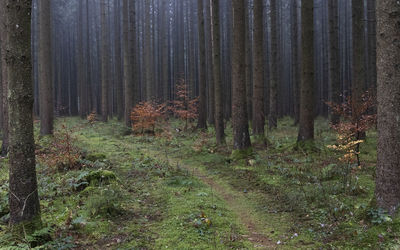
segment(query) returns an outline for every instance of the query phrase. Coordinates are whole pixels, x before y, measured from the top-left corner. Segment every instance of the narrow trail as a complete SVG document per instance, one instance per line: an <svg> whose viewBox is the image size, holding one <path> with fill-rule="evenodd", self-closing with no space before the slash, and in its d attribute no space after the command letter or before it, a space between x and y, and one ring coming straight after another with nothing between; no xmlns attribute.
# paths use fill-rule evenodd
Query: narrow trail
<svg viewBox="0 0 400 250"><path fill-rule="evenodd" d="M230 210L236 214L241 224L244 225L247 230L247 234L242 236L251 242L255 248L262 249L276 249L277 245L263 232L266 227L266 225L264 221L257 220L255 215L256 211L247 201L248 200L244 194L224 186L219 183L211 176L207 176L204 172L197 168L184 165L179 161L174 159L164 157L154 152L148 152L154 157L159 159L162 158L170 163L169 164L177 165L181 168L187 171L207 185L215 192L217 196L224 200Z"/></svg>
<svg viewBox="0 0 400 250"><path fill-rule="evenodd" d="M261 249L277 249L278 247L272 239L268 237L264 230L268 228L267 221L258 220L256 215L257 213L256 209L248 202L248 199L244 193L229 188L229 185L225 185L216 181L212 175L208 175L199 168L182 164L180 160L165 156L154 150L147 148L146 153L153 158L165 161L172 165L176 165L190 173L211 188L214 194L225 201L227 208L233 212L238 217L239 221L245 228L247 232L241 236L253 244L254 248ZM132 145L128 145L118 140L122 147L124 147L132 149Z"/></svg>
<svg viewBox="0 0 400 250"><path fill-rule="evenodd" d="M211 178L204 175L197 169L192 169L186 166L180 166L192 172L195 177L199 178L202 182L206 184L215 191L217 195L223 199L229 207L238 217L241 223L245 226L248 231L248 235L241 235L246 238L253 243L255 248L268 249L275 249L276 246L271 239L262 232L263 226L262 222L255 220L252 214L252 208L241 203L247 198L243 194L229 190L216 182Z"/></svg>

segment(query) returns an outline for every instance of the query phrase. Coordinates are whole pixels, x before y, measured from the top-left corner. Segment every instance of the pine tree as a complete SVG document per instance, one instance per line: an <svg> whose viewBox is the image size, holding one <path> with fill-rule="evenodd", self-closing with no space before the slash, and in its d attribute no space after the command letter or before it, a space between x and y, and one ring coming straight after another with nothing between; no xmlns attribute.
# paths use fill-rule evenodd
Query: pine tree
<svg viewBox="0 0 400 250"><path fill-rule="evenodd" d="M233 91L232 96L232 122L234 138L234 143L233 148L240 151L245 150L251 147L248 125L248 119L246 101L246 93L245 70L244 60L245 52L245 0L232 0L233 14L233 38L232 61L232 87Z"/></svg>
<svg viewBox="0 0 400 250"><path fill-rule="evenodd" d="M38 2L39 4L39 72L39 95L40 105L39 103L40 112L39 110L41 123L40 130L41 135L48 135L53 133L53 122L54 118L53 103L52 72L51 61L51 15L50 11L51 9L51 0L42 0Z"/></svg>
<svg viewBox="0 0 400 250"><path fill-rule="evenodd" d="M314 0L309 0L307 1L303 1L301 6L302 14L301 16L302 22L302 76L300 90L300 124L298 138L298 142L305 142L314 139L314 26Z"/></svg>

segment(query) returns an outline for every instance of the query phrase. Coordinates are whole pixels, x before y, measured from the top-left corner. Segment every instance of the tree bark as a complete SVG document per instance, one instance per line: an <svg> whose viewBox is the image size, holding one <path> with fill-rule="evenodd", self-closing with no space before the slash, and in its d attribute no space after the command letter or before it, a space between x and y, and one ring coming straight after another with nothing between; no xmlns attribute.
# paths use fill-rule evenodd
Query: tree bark
<svg viewBox="0 0 400 250"><path fill-rule="evenodd" d="M233 38L232 61L232 87L233 91L232 96L232 122L234 138L234 144L233 146L234 150L245 150L251 147L248 125L248 119L246 101L245 63L244 60L245 54L245 0L232 0L233 13Z"/></svg>
<svg viewBox="0 0 400 250"><path fill-rule="evenodd" d="M1 73L1 80L0 84L1 92L1 102L0 104L3 111L1 119L2 127L2 138L1 155L6 156L8 152L9 144L9 140L8 117L8 102L7 98L8 88L8 77L6 57L5 57L7 52L6 47L7 40L6 39L6 23L5 8L0 8L0 54L1 65L0 69Z"/></svg>
<svg viewBox="0 0 400 250"><path fill-rule="evenodd" d="M364 41L365 43L364 34L364 0L352 0L352 29L353 35L352 39L353 45L352 72L352 86L351 90L352 94L351 96L352 106L352 116L354 120L359 119L360 115L360 107L362 104L362 96L365 89L365 75L364 60L365 50Z"/></svg>
<svg viewBox="0 0 400 250"><path fill-rule="evenodd" d="M271 49L270 72L270 99L269 122L269 129L276 128L277 126L277 110L278 88L278 71L277 67L278 59L277 31L277 0L270 0L270 5L271 13L270 11L271 19Z"/></svg>
<svg viewBox="0 0 400 250"><path fill-rule="evenodd" d="M51 0L42 0L38 2L39 4L39 72L39 95L40 121L41 119L40 128L40 135L48 135L53 133L53 123L54 119L53 112L53 98L52 77L51 54Z"/></svg>
<svg viewBox="0 0 400 250"><path fill-rule="evenodd" d="M367 3L368 8L367 6L368 11L367 15L368 25L368 47L369 55L368 60L369 64L368 71L369 89L370 88L376 89L377 79L377 58L376 45L377 41L376 36L376 0L368 0Z"/></svg>
<svg viewBox="0 0 400 250"><path fill-rule="evenodd" d="M3 3L1 8L5 8L6 19L7 43L7 48L6 59L8 70L9 89L8 91L10 136L9 159L10 168L9 173L9 190L10 224L28 223L40 221L40 211L35 164L35 148L33 130L33 94L32 75L31 52L31 13L32 1L27 0L21 1L8 0Z"/></svg>
<svg viewBox="0 0 400 250"><path fill-rule="evenodd" d="M132 8L127 4L135 4L127 0L123 0L123 4L123 55L124 69L123 73L124 91L124 99L125 105L124 103L125 108L124 117L125 125L130 128L131 124L131 113L133 106L134 92L133 88L132 73L132 62L130 56L131 51L131 47L136 45L129 42L129 31L130 25L129 18L135 19L135 16L129 16L129 8ZM132 13L135 14L135 12Z"/></svg>
<svg viewBox="0 0 400 250"><path fill-rule="evenodd" d="M198 18L199 50L199 71L198 75L199 87L199 111L197 128L202 129L207 129L207 114L206 91L206 73L205 68L206 70L205 57L205 40L204 21L204 17L203 0L197 0L198 12Z"/></svg>
<svg viewBox="0 0 400 250"><path fill-rule="evenodd" d="M294 125L298 125L300 117L299 103L300 99L300 92L299 94L300 83L299 50L299 24L298 22L299 18L298 9L299 5L298 4L298 0L293 0L292 27L292 69L293 91L293 99L294 99L293 103L294 109L293 107L294 115Z"/></svg>
<svg viewBox="0 0 400 250"><path fill-rule="evenodd" d="M254 17L253 52L252 54L253 60L253 120L252 124L253 130L253 134L258 135L264 136L265 116L264 118L264 64L263 33L263 0L254 0Z"/></svg>
<svg viewBox="0 0 400 250"><path fill-rule="evenodd" d="M338 8L338 4L337 0L329 0L328 5L329 3L329 51L329 77L331 100L333 104L341 104L341 95L340 91L341 87L340 80L340 64L339 41L339 29ZM340 116L336 113L334 111L331 115L330 120L333 125L338 124L340 120Z"/></svg>
<svg viewBox="0 0 400 250"><path fill-rule="evenodd" d="M108 36L108 25L106 13L106 4L107 0L101 0L100 6L101 12L101 103L102 121L107 123L108 119L108 94L109 74L108 69L109 71L109 56L108 49L109 51Z"/></svg>
<svg viewBox="0 0 400 250"><path fill-rule="evenodd" d="M302 22L302 77L300 89L300 124L298 138L298 142L303 142L315 139L314 138L314 0L309 0L307 1L303 1L301 8L302 12L301 16Z"/></svg>
<svg viewBox="0 0 400 250"><path fill-rule="evenodd" d="M378 81L378 157L376 175L376 188L375 193L378 206L394 214L399 207L400 203L400 102L400 19L400 4L396 1L377 1L377 41L377 56L379 59L377 65Z"/></svg>
<svg viewBox="0 0 400 250"><path fill-rule="evenodd" d="M218 0L212 0L212 34L213 42L212 40L213 63L214 91L215 91L215 116L216 138L217 144L220 145L225 144L224 120L223 113L223 95L222 90L221 67L221 59L220 28L220 13L219 9L220 1Z"/></svg>
<svg viewBox="0 0 400 250"><path fill-rule="evenodd" d="M121 10L120 5L120 1L116 1L114 4L114 22L115 30L114 39L115 53L114 57L115 69L115 78L116 92L115 96L116 100L116 106L118 120L122 120L124 116L124 110L123 87L123 80L121 75L122 71L121 48L121 24L120 17Z"/></svg>

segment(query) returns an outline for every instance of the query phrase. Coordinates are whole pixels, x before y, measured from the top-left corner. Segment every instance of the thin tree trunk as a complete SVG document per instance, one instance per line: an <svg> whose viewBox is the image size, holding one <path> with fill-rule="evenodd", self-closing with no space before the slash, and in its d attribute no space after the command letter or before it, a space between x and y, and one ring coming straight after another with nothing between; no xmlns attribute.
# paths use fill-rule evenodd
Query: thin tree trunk
<svg viewBox="0 0 400 250"><path fill-rule="evenodd" d="M292 65L293 95L294 99L293 103L294 107L294 125L298 125L300 117L299 103L300 95L299 90L300 86L299 57L299 28L298 19L299 21L298 14L298 0L293 0L292 31L293 42L292 47Z"/></svg>
<svg viewBox="0 0 400 250"><path fill-rule="evenodd" d="M341 104L340 70L340 65L339 42L338 9L338 5L337 0L329 0L328 5L329 3L329 44L330 48L329 59L329 73L330 77L329 78L331 98L331 102L335 104ZM336 113L332 112L331 115L331 122L333 125L337 124L340 120L340 116Z"/></svg>
<svg viewBox="0 0 400 250"><path fill-rule="evenodd" d="M220 145L225 144L224 120L223 113L223 95L222 90L221 67L221 59L220 28L220 13L219 9L220 1L218 0L212 0L212 34L213 42L212 40L213 63L214 91L215 91L215 116L216 138L217 144Z"/></svg>
<svg viewBox="0 0 400 250"><path fill-rule="evenodd" d="M108 42L108 32L107 25L108 27L106 12L106 4L107 0L101 0L100 7L101 5L101 103L102 121L107 123L108 119L108 94L109 76L108 72L109 68L109 59L108 54L109 56L108 49L109 49Z"/></svg>
<svg viewBox="0 0 400 250"><path fill-rule="evenodd" d="M129 38L129 18L135 19L135 12L133 12L133 16L129 17L129 9L133 7L127 5L135 5L127 0L124 0L123 3L123 48L124 71L123 79L125 92L124 90L124 99L125 105L124 120L127 127L131 127L131 113L133 106L134 95L132 77L132 61L130 57L131 50L131 46L135 46L135 44L131 44ZM135 22L131 25L134 26Z"/></svg>
<svg viewBox="0 0 400 250"><path fill-rule="evenodd" d="M264 61L263 36L263 0L254 0L254 28L253 47L253 51L252 55L253 59L253 124L252 122L253 130L254 135L260 135L264 136L265 117L264 116L264 66L263 59Z"/></svg>
<svg viewBox="0 0 400 250"><path fill-rule="evenodd" d="M197 0L198 12L198 22L199 28L198 26L199 37L198 42L199 40L199 74L198 78L199 82L199 111L197 128L202 129L207 129L207 114L206 91L206 84L205 79L206 81L205 47L205 36L204 23L203 4L203 0Z"/></svg>
<svg viewBox="0 0 400 250"><path fill-rule="evenodd" d="M115 74L116 94L115 93L117 114L118 120L122 120L124 116L124 110L123 87L123 80L121 75L122 71L121 48L121 27L120 14L121 10L120 5L120 1L116 1L114 4L114 20L115 32L114 36L115 50L115 57L114 55L115 61Z"/></svg>
<svg viewBox="0 0 400 250"><path fill-rule="evenodd" d="M352 95L352 114L354 121L358 120L360 116L360 107L362 104L362 96L365 89L365 79L364 56L365 52L364 41L364 24L363 20L364 0L352 0L352 18L353 30L352 28L353 35L352 39L353 43L352 84L352 89L351 87Z"/></svg>
<svg viewBox="0 0 400 250"><path fill-rule="evenodd" d="M6 49L6 26L5 8L0 8L0 37L1 41L0 48L0 55L1 65L0 69L1 73L1 80L0 84L1 92L1 101L0 105L2 106L2 121L1 119L2 127L2 138L1 155L6 156L8 152L9 143L8 112L8 102L7 98L8 88L8 79L7 64L5 56L7 52Z"/></svg>
<svg viewBox="0 0 400 250"><path fill-rule="evenodd" d="M277 33L277 0L270 0L270 4L271 12L270 11L271 19L271 47L270 76L270 96L269 125L269 129L276 128L277 126L277 115L278 81L278 70L277 66L278 60L278 56Z"/></svg>
<svg viewBox="0 0 400 250"><path fill-rule="evenodd" d="M40 124L40 135L48 135L53 133L53 122L54 118L53 113L53 99L52 78L51 55L51 12L50 14L51 6L51 0L42 0L38 2L39 4L39 92L40 112L39 110L41 123Z"/></svg>
<svg viewBox="0 0 400 250"><path fill-rule="evenodd" d="M245 55L245 0L232 0L233 13L233 38L232 61L232 87L233 91L232 96L232 121L234 140L234 144L233 146L234 150L245 150L251 147L248 125L248 119L246 101L245 63L243 59Z"/></svg>
<svg viewBox="0 0 400 250"><path fill-rule="evenodd" d="M301 9L302 9L302 58L302 77L300 91L300 124L298 138L298 142L303 142L315 139L314 138L314 13L314 0L310 0L308 1L303 1Z"/></svg>

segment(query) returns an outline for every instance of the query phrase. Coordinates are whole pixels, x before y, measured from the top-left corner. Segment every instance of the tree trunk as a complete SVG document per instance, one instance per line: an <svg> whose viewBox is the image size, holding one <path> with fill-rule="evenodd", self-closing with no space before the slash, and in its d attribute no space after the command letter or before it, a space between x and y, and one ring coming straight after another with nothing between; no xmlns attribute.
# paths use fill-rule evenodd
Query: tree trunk
<svg viewBox="0 0 400 250"><path fill-rule="evenodd" d="M116 1L114 4L114 22L115 30L114 39L115 53L114 57L115 69L115 83L116 87L115 88L116 92L115 96L116 100L116 108L118 120L122 120L124 113L123 87L122 72L121 48L121 29L120 14L121 10L120 5L120 1Z"/></svg>
<svg viewBox="0 0 400 250"><path fill-rule="evenodd" d="M301 13L302 24L302 77L300 89L300 124L298 138L298 142L303 142L315 139L314 138L314 12L314 0L310 0L308 1L303 1L301 6L302 14Z"/></svg>
<svg viewBox="0 0 400 250"><path fill-rule="evenodd" d="M225 144L224 120L223 113L223 95L222 90L221 67L221 59L220 28L220 13L219 9L220 1L218 0L212 0L212 34L213 42L212 40L213 63L214 91L215 91L215 116L216 138L217 144L220 145Z"/></svg>
<svg viewBox="0 0 400 250"><path fill-rule="evenodd" d="M341 104L340 68L339 40L339 32L338 5L337 0L329 0L328 5L329 3L329 50L330 48L329 57L329 72L330 78L329 76L330 89L331 97L330 98L332 103L337 104ZM340 120L340 116L336 113L331 113L331 123L334 125L338 124Z"/></svg>
<svg viewBox="0 0 400 250"><path fill-rule="evenodd" d="M149 1L145 1L144 11L145 19L145 25L144 36L145 42L144 47L144 54L145 76L145 89L144 87L145 93L145 97L146 101L151 101L149 100L153 97L152 92L153 91L152 86L152 75L153 73L151 69L152 68L151 37L150 5L150 1L148 0Z"/></svg>
<svg viewBox="0 0 400 250"><path fill-rule="evenodd" d="M5 56L7 52L6 49L6 29L5 25L6 21L5 12L5 8L0 8L0 54L1 54L0 58L1 62L0 61L1 67L0 66L1 76L1 80L0 84L1 92L1 102L0 104L3 110L1 119L2 127L2 138L1 155L6 156L8 152L9 142L8 116L8 102L7 98L8 88L8 79L7 64Z"/></svg>
<svg viewBox="0 0 400 250"><path fill-rule="evenodd" d="M42 0L38 2L39 4L39 72L39 92L40 112L39 110L41 123L40 124L40 135L48 135L53 133L53 122L54 118L53 113L53 97L52 78L51 55L51 12L50 14L51 6L51 0Z"/></svg>
<svg viewBox="0 0 400 250"><path fill-rule="evenodd" d="M234 150L245 150L251 147L248 126L248 119L246 101L245 63L243 59L245 56L245 0L232 0L233 13L233 38L232 61L232 86L233 90L232 97L232 122L234 138Z"/></svg>
<svg viewBox="0 0 400 250"><path fill-rule="evenodd" d="M377 41L376 36L376 0L368 0L367 3L368 8L367 6L368 11L367 15L368 25L368 52L369 50L368 56L369 54L368 60L369 64L368 71L369 89L370 88L376 89L377 79L377 62L376 45Z"/></svg>
<svg viewBox="0 0 400 250"><path fill-rule="evenodd" d="M206 33L206 41L207 45L206 49L207 67L208 99L208 123L214 125L215 125L215 98L213 74L212 55L212 42L211 11L210 0L205 0L205 13L207 26L207 29L205 29Z"/></svg>
<svg viewBox="0 0 400 250"><path fill-rule="evenodd" d="M123 73L124 91L124 99L125 105L124 120L127 127L131 127L131 113L133 106L134 94L132 76L132 62L130 56L131 51L131 47L136 45L129 42L129 18L135 18L135 16L129 16L129 8L132 8L127 4L131 5L135 3L129 3L129 0L124 0L123 3L123 55L124 69ZM132 13L135 14L135 12Z"/></svg>
<svg viewBox="0 0 400 250"><path fill-rule="evenodd" d="M400 205L400 106L400 50L399 44L400 38L400 4L396 1L377 1L377 39L377 56L379 59L377 65L378 81L378 157L376 175L376 188L375 193L378 207L388 210L393 215Z"/></svg>
<svg viewBox="0 0 400 250"><path fill-rule="evenodd" d="M253 61L253 121L252 125L253 129L253 134L258 135L264 136L265 116L264 118L264 66L263 59L264 61L263 36L263 0L254 0L254 22L253 53L252 52Z"/></svg>
<svg viewBox="0 0 400 250"><path fill-rule="evenodd" d="M199 82L199 111L197 128L202 129L207 129L207 114L206 91L206 84L205 80L206 80L205 48L205 38L204 23L203 4L203 0L197 0L198 12L198 22L199 28L198 26L199 40L199 74L198 78Z"/></svg>
<svg viewBox="0 0 400 250"><path fill-rule="evenodd" d="M87 84L87 79L85 79L85 74L87 74L87 69L84 65L85 56L83 52L84 41L83 40L83 25L84 15L87 13L83 7L83 1L79 1L78 13L77 32L77 52L76 56L77 58L77 78L78 82L77 82L79 90L79 110L80 116L83 120L87 116L88 112Z"/></svg>
<svg viewBox="0 0 400 250"><path fill-rule="evenodd" d="M351 99L352 103L352 116L355 121L358 120L361 115L360 112L360 107L362 104L362 96L365 89L365 79L364 58L365 52L364 41L365 43L364 34L364 0L352 0L352 29L353 35L352 40L353 44L352 77Z"/></svg>
<svg viewBox="0 0 400 250"><path fill-rule="evenodd" d="M270 0L271 30L271 47L270 76L270 99L269 122L269 129L276 128L277 126L277 109L278 87L278 71L277 67L278 59L277 31L277 0Z"/></svg>
<svg viewBox="0 0 400 250"><path fill-rule="evenodd" d="M38 194L35 164L35 148L33 130L33 93L32 76L31 53L31 11L32 1L27 0L15 2L14 0L8 0L3 3L1 8L6 8L5 12L7 20L6 30L7 32L7 49L6 59L8 70L9 89L8 94L9 110L10 142L9 165L10 163L9 178L9 190L10 224L29 223L35 223L31 226L38 226L36 223L40 221L40 208Z"/></svg>
<svg viewBox="0 0 400 250"><path fill-rule="evenodd" d="M293 108L294 114L294 124L298 126L300 113L299 106L300 92L299 94L300 83L299 50L299 26L298 19L299 21L298 6L298 0L293 0L293 4L292 25L292 69L293 91L293 99L294 99L293 103L294 109Z"/></svg>
<svg viewBox="0 0 400 250"><path fill-rule="evenodd" d="M101 0L100 7L101 5L101 103L102 121L107 123L108 119L108 94L109 74L109 56L108 49L109 51L108 40L108 25L106 13L106 4L107 0Z"/></svg>
<svg viewBox="0 0 400 250"><path fill-rule="evenodd" d="M251 4L253 4L248 1L250 0L245 0L245 34L245 73L246 79L245 77L247 100L246 98L247 110L248 116L251 121L252 117L252 97L253 99L252 91L253 86L252 77L253 79L252 72L252 47L251 40L252 42L251 36L252 34L250 28L250 14Z"/></svg>

